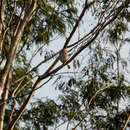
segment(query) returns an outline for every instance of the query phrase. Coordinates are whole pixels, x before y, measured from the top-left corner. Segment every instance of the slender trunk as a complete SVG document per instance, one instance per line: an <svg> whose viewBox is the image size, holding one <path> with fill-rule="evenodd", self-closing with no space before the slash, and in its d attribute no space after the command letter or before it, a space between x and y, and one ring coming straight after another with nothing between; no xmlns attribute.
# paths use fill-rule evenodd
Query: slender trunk
<svg viewBox="0 0 130 130"><path fill-rule="evenodd" d="M19 47L19 42L20 40L25 26L30 19L30 18L32 15L36 7L36 2L37 1L33 2L32 3L30 6L28 13L26 14L25 15L24 19L19 22L21 23L17 25L19 26L17 27L13 38L12 39L11 47L10 48L9 52L10 52L8 57L7 60L6 64L5 65L3 74L0 83L1 81L0 86L0 97L4 88L5 82L8 74L10 70L10 66L11 67L13 62L14 62L17 51Z"/></svg>
<svg viewBox="0 0 130 130"><path fill-rule="evenodd" d="M119 66L120 62L119 64L120 60L120 50L119 47L116 51L117 59L117 83L118 91L119 91L120 88L121 90L120 86L121 88L120 83L120 67ZM117 100L117 116L119 112L119 100ZM117 121L116 125L116 129L119 129L119 122ZM120 92L118 92L118 94L119 95Z"/></svg>
<svg viewBox="0 0 130 130"><path fill-rule="evenodd" d="M4 12L5 2L4 4L5 0L0 0L0 57L2 53L3 43L3 34L4 26L3 22ZM1 58L0 60L2 60Z"/></svg>
<svg viewBox="0 0 130 130"><path fill-rule="evenodd" d="M15 119L11 121L9 125L8 130L13 130L16 123L19 119L25 110L26 106L28 105L30 101L33 96L36 89L37 88L38 88L41 81L41 80L42 79L38 78L33 87L32 90L26 100L22 105L19 111L18 112L18 113L15 118Z"/></svg>
<svg viewBox="0 0 130 130"><path fill-rule="evenodd" d="M119 82L120 73L119 60L119 51L118 48L116 54L117 52L117 86L120 87L120 80ZM117 101L117 115L119 111L119 101Z"/></svg>
<svg viewBox="0 0 130 130"><path fill-rule="evenodd" d="M10 86L11 76L12 78L11 74L11 72L9 76L8 74L8 79L6 83L5 87L3 91L2 97L1 101L4 103L0 106L0 114L1 112L0 119L0 130L3 130L4 119L6 107L6 102L7 104L8 95Z"/></svg>
<svg viewBox="0 0 130 130"><path fill-rule="evenodd" d="M3 102L4 101L5 101L5 102L5 103L1 105L0 114L0 130L3 130L3 120L5 112L5 111L6 100L4 100L4 99L8 97L8 89L6 89L6 82L8 82L9 78L8 79L8 75L12 75L11 69L12 69L14 61L15 63L15 59L17 52L17 51L19 47L19 42L20 40L25 26L30 19L33 13L36 8L36 1L38 0L36 0L32 2L29 9L28 8L28 12L25 15L22 21L22 18L19 23L20 24L18 24L13 37L11 42L11 46L9 52L9 54L7 58L7 62L6 62L2 76L0 80L0 97L2 94L2 98L3 97L1 101Z"/></svg>

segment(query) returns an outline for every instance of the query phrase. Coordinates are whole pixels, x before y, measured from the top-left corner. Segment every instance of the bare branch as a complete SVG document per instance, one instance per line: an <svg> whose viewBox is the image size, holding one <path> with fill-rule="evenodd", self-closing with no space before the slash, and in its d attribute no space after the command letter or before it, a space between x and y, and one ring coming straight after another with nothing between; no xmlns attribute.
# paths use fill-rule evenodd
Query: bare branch
<svg viewBox="0 0 130 130"><path fill-rule="evenodd" d="M129 115L127 120L126 121L126 122L122 130L126 130L128 124L130 119L130 115Z"/></svg>
<svg viewBox="0 0 130 130"><path fill-rule="evenodd" d="M87 9L89 9L90 6L94 4L96 0L95 0L92 2L88 4L87 1L88 0L86 0L85 5L85 6L82 11L80 15L78 20L76 22L75 26L74 26L72 31L71 32L69 36L64 44L64 47L62 48L66 48L71 39L75 32L77 28L85 13ZM55 66L59 59L59 57L58 57L47 70L44 74L45 75L49 73L53 68ZM65 63L65 65L66 65L66 64Z"/></svg>
<svg viewBox="0 0 130 130"><path fill-rule="evenodd" d="M83 44L86 44L82 46L77 51L77 52L71 56L71 57L66 63L61 65L55 69L48 73L45 73L39 77L42 79L45 79L46 78L52 74L56 73L58 71L67 64L71 62L74 58L86 48L97 38L100 33L104 28L115 20L124 8L124 4L123 4L119 7L121 8L118 8L115 12L115 13L112 18L109 19L111 20L106 21L106 18L105 20L102 24L101 23L99 27L98 25L98 28L96 32L95 31L95 35L93 35L93 37Z"/></svg>
<svg viewBox="0 0 130 130"><path fill-rule="evenodd" d="M25 74L25 75L21 77L12 83L12 85L16 84L17 83L24 79L27 75L34 71L40 66L46 62L53 58L57 55L58 55L59 51L55 53L55 54L48 58L42 61L37 65L31 69L31 70L26 73Z"/></svg>
<svg viewBox="0 0 130 130"><path fill-rule="evenodd" d="M78 27L80 22L81 22L82 19L87 9L88 9L97 1L95 0L92 2L88 4L88 1L87 3L88 0L86 0L85 5L85 6L82 11L77 21L76 22L74 27L73 28L73 29L70 34L65 43L63 48L66 48L74 34Z"/></svg>

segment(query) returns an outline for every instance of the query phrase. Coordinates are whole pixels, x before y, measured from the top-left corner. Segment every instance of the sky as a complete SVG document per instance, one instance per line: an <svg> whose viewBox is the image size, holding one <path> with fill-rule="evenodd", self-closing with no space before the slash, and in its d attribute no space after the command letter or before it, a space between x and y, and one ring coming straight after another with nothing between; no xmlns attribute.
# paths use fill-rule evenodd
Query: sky
<svg viewBox="0 0 130 130"><path fill-rule="evenodd" d="M86 13L86 14L83 18L82 23L81 21L80 25L72 38L70 42L70 44L71 44L77 41L89 32L91 29L96 23L92 16L91 18L91 16L90 13ZM45 97L53 99L57 99L59 95L59 91L55 90L55 85L53 84L55 79L52 80L45 85L36 92L36 96L35 96L36 98ZM67 36L70 34L71 30L67 30L69 31L65 34L67 35L66 37L62 36L55 40L49 43L49 46L45 47L45 50L50 49L54 51L55 52L59 51L63 46ZM43 60L43 56L37 55L34 59L32 63L32 66L34 66L38 64L39 62ZM52 61L50 62L49 60L48 64L45 64L41 66L39 70L40 74L42 74L48 67L52 62ZM61 72L67 72L65 71L69 72L74 70L72 65L72 61L70 64L71 68L69 71L66 66L61 70L59 71ZM82 3L78 4L79 14L80 14L82 8L82 4L80 4ZM82 57L83 53L78 56L78 57ZM57 65L61 64L60 60ZM35 50L35 47L34 48Z"/></svg>
<svg viewBox="0 0 130 130"><path fill-rule="evenodd" d="M91 16L90 14L87 14L87 16L84 16L83 20L80 25L80 28L78 29L70 42L70 44L75 42L89 32L91 28L95 25L96 22L95 21ZM59 93L55 88L54 81L56 80L54 79L52 80L45 85L36 92L36 97L45 97L53 99L57 99L57 98L59 94ZM62 48L65 41L65 37L60 37L60 38L51 42L45 49L46 51L46 49L50 49L54 51L55 52L56 52ZM122 57L122 58L126 57L125 58L129 56L129 43L128 43L124 45L121 51ZM41 56L39 55L34 58L34 61L32 65L33 66L37 65L39 62L43 60L43 55ZM40 70L40 74L42 74L48 67L52 62L53 61L49 61L48 64L45 64L41 66L39 70ZM73 70L72 61L70 64L71 68L69 71L66 66L61 70L59 71L62 72L72 72ZM80 57L84 56L85 53L83 52L77 57L81 58ZM129 37L130 34L128 32L126 36L127 37ZM61 64L60 60L57 65ZM128 77L129 79L129 76Z"/></svg>
<svg viewBox="0 0 130 130"><path fill-rule="evenodd" d="M92 18L90 13L87 13L84 17L82 22L81 23L79 28L74 35L71 41L70 40L70 44L75 42L77 41L91 30L92 26L93 28L96 23L96 20ZM57 101L57 99L60 93L59 91L55 89L55 85L54 84L55 78L49 82L41 88L36 91L35 99L36 98L40 98L47 99L45 98L53 99ZM54 51L55 52L57 52L57 50L60 50L63 46L66 38L62 36L58 39L51 42L50 42L49 46L45 47L46 49L50 49ZM127 43L122 49L121 51L122 57L128 57L129 55L129 51L130 45ZM32 66L34 66L38 64L39 62L43 60L43 56L38 55L38 56L35 57L32 63ZM48 64L45 64L41 66L39 70L41 75L45 71L52 62L53 61L49 61ZM70 63L71 69L72 70L68 70L66 66L61 70L59 71L62 72L66 72L73 71L72 63ZM126 37L129 37L130 35L130 33L127 33ZM79 12L81 12L81 10L82 6L79 7ZM79 55L79 57L83 55L84 55L84 51L83 53ZM65 125L60 128L62 129L66 128L65 127ZM128 79L130 79L130 75L127 75ZM69 34L70 30L67 32L67 36ZM58 65L61 64L59 60ZM130 71L129 69L128 71ZM127 103L126 104L127 106Z"/></svg>

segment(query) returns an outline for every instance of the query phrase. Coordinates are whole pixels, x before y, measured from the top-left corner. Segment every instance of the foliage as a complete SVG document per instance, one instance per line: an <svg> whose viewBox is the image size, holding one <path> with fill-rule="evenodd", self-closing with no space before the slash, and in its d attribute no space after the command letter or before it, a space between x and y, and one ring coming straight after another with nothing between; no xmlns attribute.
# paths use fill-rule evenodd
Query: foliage
<svg viewBox="0 0 130 130"><path fill-rule="evenodd" d="M129 9L130 5L130 0L125 0L121 1L117 0L104 0L96 1L86 0L78 5L78 1L74 0L15 0L13 1L9 0L5 1L3 0L2 7L0 4L0 86L0 92L2 87L2 94L0 98L0 130L6 129L23 130L21 129L29 130L27 129L37 130L60 129L60 126L64 125L68 129L98 129L122 129L126 126L129 130L130 126L130 123L126 124L130 113L130 106L129 102L130 94L130 83L128 82L127 75L129 75L129 57L127 58L122 56L122 50L124 46L129 40L126 35L129 31L130 13ZM53 82L53 86L57 89L59 93L58 101L51 99L34 99L36 90L47 84L51 79ZM70 41L75 32L80 28L79 23L83 20L88 27L84 33L82 38L80 38L71 45ZM61 65L57 64L59 56L58 54L62 51L62 49L67 49L71 55L67 62ZM93 23L87 24L90 22L85 20L82 16L89 17L86 12L93 18ZM71 70L61 69L67 64L71 62L72 60ZM58 37L65 38L64 45L61 41L51 42ZM30 103L31 98L33 98L33 102ZM52 42L55 48L51 47ZM78 9L79 5L83 6ZM3 129L2 127L2 123L4 123ZM63 48L59 49L62 45Z"/></svg>
<svg viewBox="0 0 130 130"><path fill-rule="evenodd" d="M47 126L51 126L58 121L58 106L54 101L50 100L48 100L44 102L40 100L35 101L37 102L32 103L29 110L27 110L23 116L22 120L25 125L26 123L25 127L22 128L25 129L32 129L36 130L43 129L45 130L49 127Z"/></svg>

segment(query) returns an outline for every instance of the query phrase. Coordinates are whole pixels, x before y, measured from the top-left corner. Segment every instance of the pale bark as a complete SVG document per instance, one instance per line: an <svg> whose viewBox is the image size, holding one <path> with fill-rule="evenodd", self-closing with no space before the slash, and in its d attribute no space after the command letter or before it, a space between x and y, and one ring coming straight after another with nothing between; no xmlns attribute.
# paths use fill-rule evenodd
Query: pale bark
<svg viewBox="0 0 130 130"><path fill-rule="evenodd" d="M0 115L1 113L0 118L0 130L3 130L4 119L6 107L6 105L8 97L9 89L10 85L11 81L10 83L12 77L11 76L11 72L10 75L6 76L8 77L8 79L6 83L5 88L3 90L2 97L2 101L3 103L0 107Z"/></svg>
<svg viewBox="0 0 130 130"><path fill-rule="evenodd" d="M21 107L17 115L16 114L16 118L13 120L12 121L9 126L8 130L13 130L14 126L19 118L20 118L24 111L26 107L29 103L31 99L34 94L35 90L38 88L40 83L43 79L43 77L41 80L40 76L35 83L32 89L32 90L26 100ZM74 33L78 27L79 24L84 15L85 11L93 4L94 4L95 1L91 3L90 4L85 6L85 7L81 13L81 14L78 20L75 25L75 26L72 31L69 37L68 38L68 39L65 44L66 47L72 37ZM44 75L48 75L48 74L53 67L54 67L58 60L58 57L54 62L44 74Z"/></svg>
<svg viewBox="0 0 130 130"><path fill-rule="evenodd" d="M12 39L11 42L11 46L9 51L10 53L7 58L7 62L6 62L2 76L0 82L0 96L5 94L4 93L6 94L6 99L8 96L8 90L5 85L8 80L9 80L8 75L12 75L11 68L12 70L13 63L14 65L16 55L19 47L19 43L23 32L25 26L32 16L36 8L36 1L38 0L36 0L32 2L29 8L27 13L25 15L22 21L22 18L19 23L20 24L18 24ZM0 130L3 130L3 120L5 112L5 103L1 105L0 108ZM2 99L1 102L3 99L2 97Z"/></svg>
<svg viewBox="0 0 130 130"><path fill-rule="evenodd" d="M50 76L51 75L55 74L57 72L64 66L69 63L80 53L86 48L97 38L104 28L114 21L122 11L125 7L124 4L124 2L119 8L115 9L115 14L114 12L112 17L111 15L109 19L109 17L99 25L98 26L93 35L90 39L87 39L87 41L84 41L84 45L81 46L76 53L71 56L71 57L66 63L59 66L53 70L52 69L52 67L51 66L55 66L53 64L49 67L51 68L51 71L48 71L48 73L45 73L39 77L42 79L44 79ZM55 64L55 61L54 62Z"/></svg>
<svg viewBox="0 0 130 130"><path fill-rule="evenodd" d="M10 68L15 59L16 54L19 47L19 42L21 38L22 34L23 31L25 26L32 15L34 10L35 10L36 5L36 1L35 3L33 2L30 7L30 11L28 11L27 15L26 13L24 19L20 21L20 22L17 27L14 35L11 42L11 46L9 51L10 53L7 59L6 65L5 65L3 74L2 75L0 87L0 94L1 96L4 86L4 85L6 81L7 76L10 70Z"/></svg>
<svg viewBox="0 0 130 130"><path fill-rule="evenodd" d="M54 74L58 71L64 66L74 59L79 53L80 53L93 42L104 28L108 25L115 20L122 10L123 8L123 7L122 5L119 11L118 9L118 11L115 15L114 14L112 18L108 19L108 21L103 22L95 32L95 35L90 39L89 40L86 44L79 49L70 59L70 60L67 61L66 64L63 64L56 68L57 69L52 70L52 69L54 66L54 64L52 64L46 72L38 78L32 89L32 90L26 100L21 107L17 115L16 114L16 118L10 123L8 130L12 130L12 129L19 118L20 118L24 111L26 107L29 103L35 91L38 87L41 81L50 76ZM56 63L57 59L53 62ZM50 71L51 70L53 71Z"/></svg>
<svg viewBox="0 0 130 130"><path fill-rule="evenodd" d="M0 56L1 56L1 53L2 53L2 48L3 48L3 31L4 31L4 23L3 23L3 17L4 17L4 7L5 7L5 3L4 4L5 0L0 0ZM0 57L1 58L1 57ZM0 60L1 60L1 59Z"/></svg>
<svg viewBox="0 0 130 130"><path fill-rule="evenodd" d="M104 28L109 24L114 21L122 10L123 9L123 5L122 7L119 11L118 9L119 12L111 18L109 18L111 19L107 21L109 22L102 23L104 24L100 26L99 31L98 29L90 40L89 38L89 41L83 46L72 56L70 60L66 62L66 64L63 64L55 69L52 70L53 67L54 69L54 64L52 64L48 70L42 75L38 78L33 87L32 90L25 101L20 108L19 112L18 113L15 118L15 119L12 120L9 126L8 130L13 130L14 126L19 119L23 113L26 107L29 103L32 97L33 96L36 89L39 85L41 81L42 80L54 74L58 71L64 66L70 62L82 51L90 45L97 37ZM3 85L2 87L4 86L7 76L10 71L10 67L13 62L10 60L14 60L19 44L19 41L21 37L22 31L27 21L25 20L27 19L23 19L26 21L21 21L20 25L19 26L17 32L16 30L16 35L14 37L14 41L12 43L12 49L13 51L10 50L11 52L9 59L6 64L6 67L4 73L3 80L5 77L5 80L2 85ZM68 44L68 43L67 41L65 44L65 48ZM31 15L30 13L29 17ZM57 61L53 62L56 63L56 62Z"/></svg>
<svg viewBox="0 0 130 130"><path fill-rule="evenodd" d="M42 79L38 78L33 87L29 95L26 100L22 105L19 111L18 112L18 113L14 119L13 119L9 125L8 130L13 130L14 127L16 123L19 119L25 110L26 107L30 101L34 94L36 87L37 89L39 85L41 81L41 80Z"/></svg>

